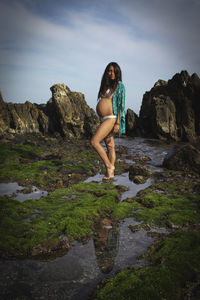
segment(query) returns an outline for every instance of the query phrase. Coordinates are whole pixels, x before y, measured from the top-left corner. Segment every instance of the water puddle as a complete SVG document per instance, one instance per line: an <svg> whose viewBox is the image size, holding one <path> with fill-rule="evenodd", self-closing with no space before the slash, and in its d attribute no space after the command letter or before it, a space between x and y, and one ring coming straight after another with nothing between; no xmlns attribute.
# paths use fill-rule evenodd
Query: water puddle
<svg viewBox="0 0 200 300"><path fill-rule="evenodd" d="M37 187L33 186L30 188L32 189L30 193L24 193L20 191L22 191L26 188L22 186L19 186L17 182L12 182L14 183L0 183L0 196L6 195L13 198L14 199L19 201L22 202L28 199L39 199L43 196L47 196L48 192L47 191L39 190Z"/></svg>
<svg viewBox="0 0 200 300"><path fill-rule="evenodd" d="M0 266L1 270L0 277L0 295L2 299L60 299L58 300L67 299L87 299L97 284L104 278L112 276L118 271L131 265L142 265L136 260L137 256L144 252L152 243L155 238L149 236L145 230L140 230L134 233L127 226L139 224L130 217L121 222L117 225L107 226L106 225L97 231L95 238L84 245L80 243L75 242L70 251L65 255L50 262L45 262L30 260L4 261L0 261Z"/></svg>
<svg viewBox="0 0 200 300"><path fill-rule="evenodd" d="M154 182L152 178L147 179L147 181L143 184L136 184L132 181L129 178L129 173L127 172L119 175L115 175L114 180L110 181L115 185L122 185L127 187L128 189L128 191L124 192L121 197L121 201L122 201L127 198L130 198L136 195L138 191L139 191L146 188L152 184ZM91 182L93 181L101 183L104 182L103 179L104 175L98 173L94 176L93 177L89 177L85 182Z"/></svg>
<svg viewBox="0 0 200 300"><path fill-rule="evenodd" d="M135 137L137 138L116 138L116 139L115 143L117 148L120 145L128 148L128 156L132 156L134 157L139 155L142 156L147 156L151 159L146 163L149 165L155 166L159 167L162 163L164 158L167 154L173 147L175 145L172 143L165 143L167 142L151 139L146 139L139 137ZM130 162L131 164L131 159Z"/></svg>

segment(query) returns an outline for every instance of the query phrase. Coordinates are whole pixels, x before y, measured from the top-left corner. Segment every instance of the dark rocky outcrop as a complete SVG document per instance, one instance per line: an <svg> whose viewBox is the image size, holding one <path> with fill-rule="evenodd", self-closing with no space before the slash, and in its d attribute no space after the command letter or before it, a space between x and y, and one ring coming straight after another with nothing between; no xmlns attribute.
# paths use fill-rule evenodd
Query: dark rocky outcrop
<svg viewBox="0 0 200 300"><path fill-rule="evenodd" d="M140 133L139 118L135 112L130 109L127 109L126 116L126 135L129 136L133 137L135 136L139 136L140 134Z"/></svg>
<svg viewBox="0 0 200 300"><path fill-rule="evenodd" d="M53 134L58 133L64 137L70 138L91 137L99 123L98 119L95 114L94 110L88 106L82 93L72 92L65 84L56 84L51 87L52 97L46 104L33 104L27 101L23 104L8 103L4 102L0 93L0 134L2 135L6 133L20 134L27 133L34 133Z"/></svg>
<svg viewBox="0 0 200 300"><path fill-rule="evenodd" d="M159 80L150 91L144 94L139 116L143 131L143 136L153 138L157 138L165 140L188 141L192 142L198 140L200 136L200 80L197 74L189 75L187 71L183 71L173 76L173 78L167 82L162 80Z"/></svg>
<svg viewBox="0 0 200 300"><path fill-rule="evenodd" d="M189 144L187 144L176 149L172 149L172 150L165 158L163 162L163 167L165 167L172 170L179 170L187 172L194 172L200 175L200 151L193 146Z"/></svg>

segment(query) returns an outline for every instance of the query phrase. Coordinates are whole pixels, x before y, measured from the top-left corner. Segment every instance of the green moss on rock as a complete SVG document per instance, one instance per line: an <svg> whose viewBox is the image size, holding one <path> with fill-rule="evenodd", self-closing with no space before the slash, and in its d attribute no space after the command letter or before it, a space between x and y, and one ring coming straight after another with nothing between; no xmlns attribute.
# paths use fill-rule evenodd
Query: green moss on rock
<svg viewBox="0 0 200 300"><path fill-rule="evenodd" d="M40 147L38 146L19 144L0 144L0 182L17 182L22 185L33 185L51 191L63 185L69 186L94 173L97 169L97 155L93 149L83 149L81 152L76 149L65 149L64 144L59 151L55 150L49 146L50 150L46 149L44 145Z"/></svg>
<svg viewBox="0 0 200 300"><path fill-rule="evenodd" d="M146 223L153 225L154 224L161 226L172 224L179 226L187 226L193 224L198 224L200 217L200 195L187 193L186 189L187 185L186 183L180 183L176 185L172 184L166 185L166 186L162 185L164 191L165 191L167 185L167 194L165 194L161 189L153 191L149 188L134 199L141 204L142 209L135 214L135 216L138 220L142 220ZM191 182L190 187L191 189Z"/></svg>
<svg viewBox="0 0 200 300"><path fill-rule="evenodd" d="M193 189L195 191L198 184L183 181L170 184L166 182L153 185L141 192L135 197L129 200L132 207L134 207L135 203L139 204L139 209L134 214L136 218L142 222L138 227L134 232L141 228L151 225L165 226L170 227L172 233L168 233L155 242L151 247L142 257L146 257L148 265L142 268L131 267L124 271L120 271L115 277L102 282L95 292L94 299L103 300L127 300L131 299L142 300L159 300L164 299L168 300L197 299L200 294L199 281L200 283L200 234L199 230L200 226L199 222L200 218L200 197L199 193L192 193ZM122 207L126 211L126 206Z"/></svg>
<svg viewBox="0 0 200 300"><path fill-rule="evenodd" d="M0 244L0 254L3 256L17 256L23 253L25 255L31 255L33 248L40 244L42 244L46 241L54 241L54 244L59 243L59 237L64 234L69 241L83 239L92 235L94 223L104 216L111 215L117 219L123 218L131 207L128 208L127 203L119 203L120 194L122 190L116 186L111 184L83 183L83 182L68 188L57 189L46 197L19 202L8 197L0 197L1 213L1 220L0 233L1 237Z"/></svg>
<svg viewBox="0 0 200 300"><path fill-rule="evenodd" d="M187 293L187 289L191 291L191 287L195 280L197 284L200 278L200 232L188 232L178 231L173 233L166 239L160 242L152 249L152 253L149 257L150 265L144 268L133 268L121 272L113 278L106 281L107 284L103 286L101 290L96 295L95 299L102 300L127 300L131 299L144 300L159 300L163 299L170 300L174 299L178 300L185 299L184 297Z"/></svg>

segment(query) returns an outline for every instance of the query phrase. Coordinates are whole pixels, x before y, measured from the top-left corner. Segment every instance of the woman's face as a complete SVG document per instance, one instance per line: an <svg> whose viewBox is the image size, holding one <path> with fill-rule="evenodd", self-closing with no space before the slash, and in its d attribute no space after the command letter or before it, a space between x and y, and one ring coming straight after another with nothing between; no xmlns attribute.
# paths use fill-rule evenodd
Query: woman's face
<svg viewBox="0 0 200 300"><path fill-rule="evenodd" d="M114 80L115 78L115 76L114 67L111 65L108 70L108 75L111 80Z"/></svg>

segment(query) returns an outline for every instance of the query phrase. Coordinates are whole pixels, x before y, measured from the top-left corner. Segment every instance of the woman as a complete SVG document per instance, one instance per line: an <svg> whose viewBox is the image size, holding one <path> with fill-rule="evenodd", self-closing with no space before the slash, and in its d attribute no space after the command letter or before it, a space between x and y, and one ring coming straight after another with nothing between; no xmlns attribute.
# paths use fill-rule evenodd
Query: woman
<svg viewBox="0 0 200 300"><path fill-rule="evenodd" d="M97 152L105 164L106 172L104 179L109 179L114 178L114 174L116 155L115 151L114 136L118 132L120 137L122 133L125 133L125 89L122 80L121 71L119 65L114 62L110 62L107 66L102 77L101 83L98 95L98 103L96 109L97 113L100 118L101 124L94 135L91 140L91 144ZM100 142L104 139L107 149L107 154L100 143Z"/></svg>

